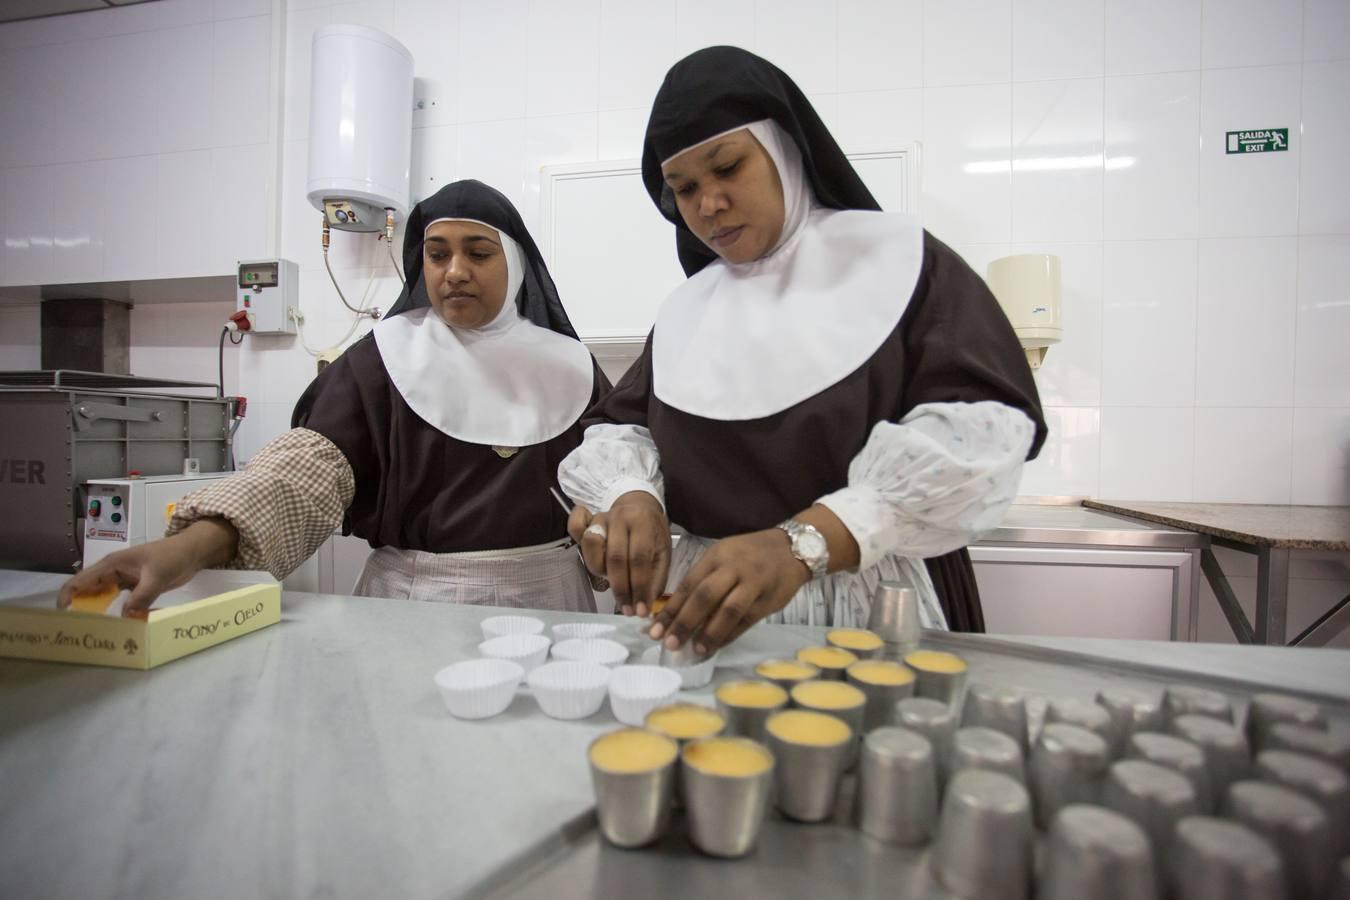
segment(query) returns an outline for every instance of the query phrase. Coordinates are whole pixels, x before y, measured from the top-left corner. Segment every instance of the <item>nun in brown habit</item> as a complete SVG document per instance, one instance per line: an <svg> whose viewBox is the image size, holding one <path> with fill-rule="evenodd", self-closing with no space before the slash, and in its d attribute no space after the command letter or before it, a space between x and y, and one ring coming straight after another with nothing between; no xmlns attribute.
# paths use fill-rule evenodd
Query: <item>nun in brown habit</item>
<svg viewBox="0 0 1350 900"><path fill-rule="evenodd" d="M388 316L322 373L302 395L289 430L260 451L240 474L188 495L178 504L166 539L112 555L68 584L67 594L113 583L133 590L130 608L144 608L160 593L205 567L266 569L280 579L295 569L338 528L366 539L374 549L354 590L359 595L518 607L594 611L592 587L566 530L566 518L549 493L560 461L582 441L580 417L611 387L589 352L577 339L538 248L509 200L478 181L459 181L418 204L407 221L404 256L407 285Z"/></svg>
<svg viewBox="0 0 1350 900"><path fill-rule="evenodd" d="M585 441L562 462L559 481L578 505L568 525L593 571L607 574L625 611L644 614L660 592L674 590L650 632L673 648L697 633L695 645L709 651L734 639L756 621L864 627L878 581L902 581L917 589L925 626L981 632L984 620L966 546L998 523L1017 492L1023 462L1035 456L1047 433L1034 382L1016 336L982 279L910 214L883 213L801 91L774 65L741 49L716 46L696 52L671 68L654 102L643 147L643 180L658 210L675 226L676 248L688 279L663 302L642 355L611 394L587 414ZM669 526L685 531L672 553Z"/></svg>

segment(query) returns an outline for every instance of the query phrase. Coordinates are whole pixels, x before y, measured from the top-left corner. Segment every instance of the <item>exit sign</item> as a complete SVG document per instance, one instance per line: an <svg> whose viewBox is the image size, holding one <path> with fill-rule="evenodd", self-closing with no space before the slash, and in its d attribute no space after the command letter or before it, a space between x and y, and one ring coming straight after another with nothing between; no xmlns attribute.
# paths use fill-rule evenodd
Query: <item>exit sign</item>
<svg viewBox="0 0 1350 900"><path fill-rule="evenodd" d="M1242 131L1231 131L1226 133L1226 154L1273 152L1287 151L1289 147L1289 130L1286 128Z"/></svg>

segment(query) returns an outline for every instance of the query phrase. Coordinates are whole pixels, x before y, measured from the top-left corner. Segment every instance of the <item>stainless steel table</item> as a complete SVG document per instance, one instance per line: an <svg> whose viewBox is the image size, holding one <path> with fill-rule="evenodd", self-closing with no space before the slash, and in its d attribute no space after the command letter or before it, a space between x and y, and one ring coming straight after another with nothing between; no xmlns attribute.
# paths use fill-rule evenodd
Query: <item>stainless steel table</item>
<svg viewBox="0 0 1350 900"><path fill-rule="evenodd" d="M430 897L482 892L585 820L592 801L584 749L593 736L616 725L607 707L586 722L558 722L544 717L524 691L500 717L482 722L460 722L447 715L430 679L442 665L475 655L480 620L496 610L399 601L287 593L281 624L146 673L0 659L1 894L19 897ZM974 662L984 654L994 678L999 666L1014 665L1030 691L1085 697L1139 660L1165 667L1187 663L1195 680L1226 676L1322 696L1343 728L1350 701L1350 652L1092 642L1082 670L1069 680L1048 658L1079 641L1011 642L952 636ZM763 627L752 630L720 659L718 680L762 658L821 641L823 628ZM637 650L644 646L631 621L620 620L623 639ZM549 622L578 617L538 613ZM25 577L22 591L45 586Z"/></svg>

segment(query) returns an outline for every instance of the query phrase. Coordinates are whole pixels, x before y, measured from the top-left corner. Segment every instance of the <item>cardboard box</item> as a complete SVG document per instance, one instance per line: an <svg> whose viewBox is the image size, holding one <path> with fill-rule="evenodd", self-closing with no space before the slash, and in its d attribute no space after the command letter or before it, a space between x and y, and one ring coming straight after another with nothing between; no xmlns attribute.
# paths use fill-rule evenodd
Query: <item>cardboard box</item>
<svg viewBox="0 0 1350 900"><path fill-rule="evenodd" d="M281 585L269 576L242 579L258 582L239 586L240 577L222 579L226 572L203 573L186 587L163 595L170 605L153 607L146 620L54 609L54 594L21 599L38 602L0 604L0 656L138 669L150 669L279 622Z"/></svg>

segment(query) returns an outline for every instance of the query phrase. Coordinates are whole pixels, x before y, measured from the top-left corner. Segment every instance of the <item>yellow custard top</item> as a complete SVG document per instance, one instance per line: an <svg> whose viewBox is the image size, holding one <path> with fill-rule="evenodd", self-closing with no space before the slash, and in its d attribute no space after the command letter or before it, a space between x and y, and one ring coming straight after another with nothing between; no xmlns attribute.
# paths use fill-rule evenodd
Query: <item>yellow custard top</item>
<svg viewBox="0 0 1350 900"><path fill-rule="evenodd" d="M938 651L921 651L911 652L903 658L905 663L913 669L938 673L959 673L967 670L966 662L954 654Z"/></svg>
<svg viewBox="0 0 1350 900"><path fill-rule="evenodd" d="M77 593L72 596L69 609L80 612L104 613L120 592L120 588L115 585L110 585L96 592L88 593Z"/></svg>
<svg viewBox="0 0 1350 900"><path fill-rule="evenodd" d="M845 710L864 705L866 697L861 690L854 686L843 682L818 680L801 683L792 688L791 697L797 705L819 709Z"/></svg>
<svg viewBox="0 0 1350 900"><path fill-rule="evenodd" d="M685 761L692 767L707 774L734 777L747 777L757 775L773 767L773 757L765 748L750 740L742 738L710 738L687 744L683 752Z"/></svg>
<svg viewBox="0 0 1350 900"><path fill-rule="evenodd" d="M827 633L827 642L832 645L852 650L872 651L884 645L882 639L872 632L861 629L834 629Z"/></svg>
<svg viewBox="0 0 1350 900"><path fill-rule="evenodd" d="M710 737L721 732L725 724L724 717L715 710L698 704L673 704L655 709L646 717L645 724L647 728L675 739L682 740Z"/></svg>
<svg viewBox="0 0 1350 900"><path fill-rule="evenodd" d="M799 660L813 664L823 669L844 669L858 660L857 656L847 650L837 647L825 646L821 647L809 647L799 650L796 655Z"/></svg>
<svg viewBox="0 0 1350 900"><path fill-rule="evenodd" d="M863 660L850 666L847 671L849 678L861 682L874 685L895 686L907 684L915 680L915 675L913 671L900 663L888 660Z"/></svg>
<svg viewBox="0 0 1350 900"><path fill-rule="evenodd" d="M589 749L589 758L597 768L613 773L637 773L653 771L673 762L679 748L671 738L642 729L628 728L605 735L595 740Z"/></svg>
<svg viewBox="0 0 1350 900"><path fill-rule="evenodd" d="M812 746L833 746L849 739L853 730L836 716L805 710L793 709L776 713L767 720L766 727L770 733L785 742Z"/></svg>
<svg viewBox="0 0 1350 900"><path fill-rule="evenodd" d="M771 660L759 663L755 669L755 673L765 678L787 680L809 680L819 676L819 668L808 663L788 660Z"/></svg>
<svg viewBox="0 0 1350 900"><path fill-rule="evenodd" d="M769 708L781 705L787 702L788 694L783 688L771 682L758 680L744 680L725 683L718 688L715 695L720 700L730 706Z"/></svg>

